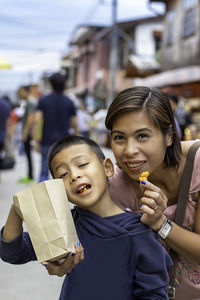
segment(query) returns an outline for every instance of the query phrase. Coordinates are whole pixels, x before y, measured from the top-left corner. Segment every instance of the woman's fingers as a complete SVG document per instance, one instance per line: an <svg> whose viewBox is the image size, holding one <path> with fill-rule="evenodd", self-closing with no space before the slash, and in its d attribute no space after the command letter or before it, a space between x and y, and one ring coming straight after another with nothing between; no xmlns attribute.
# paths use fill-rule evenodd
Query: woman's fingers
<svg viewBox="0 0 200 300"><path fill-rule="evenodd" d="M147 181L143 190L144 197L141 198L141 204L143 204L149 206L150 208L154 208L158 205L163 212L167 207L167 202L168 200L165 194L162 190L151 183Z"/></svg>
<svg viewBox="0 0 200 300"><path fill-rule="evenodd" d="M140 201L140 208L143 214L142 213L141 221L145 224L151 227L155 231L159 230L163 223L165 216L164 217L163 212L167 207L167 202L168 200L165 194L161 189L149 182L144 183L146 184L142 184L143 196Z"/></svg>

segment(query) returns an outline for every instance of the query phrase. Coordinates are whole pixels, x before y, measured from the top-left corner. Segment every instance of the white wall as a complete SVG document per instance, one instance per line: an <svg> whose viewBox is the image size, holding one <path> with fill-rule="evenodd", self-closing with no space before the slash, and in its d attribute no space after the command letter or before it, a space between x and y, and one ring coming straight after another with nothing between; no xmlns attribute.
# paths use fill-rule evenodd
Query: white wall
<svg viewBox="0 0 200 300"><path fill-rule="evenodd" d="M135 34L135 35L136 54L139 56L155 57L155 43L153 35L153 31L162 31L163 26L161 25L163 24L155 23L156 22L153 23L139 24L136 29Z"/></svg>

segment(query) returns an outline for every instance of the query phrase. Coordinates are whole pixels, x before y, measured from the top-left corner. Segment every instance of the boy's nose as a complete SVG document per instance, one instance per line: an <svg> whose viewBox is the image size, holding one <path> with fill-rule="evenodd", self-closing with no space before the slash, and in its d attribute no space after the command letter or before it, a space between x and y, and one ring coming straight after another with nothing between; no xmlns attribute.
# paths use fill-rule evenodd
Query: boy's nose
<svg viewBox="0 0 200 300"><path fill-rule="evenodd" d="M81 177L78 175L76 176L72 176L71 181L73 182L77 181L75 180Z"/></svg>

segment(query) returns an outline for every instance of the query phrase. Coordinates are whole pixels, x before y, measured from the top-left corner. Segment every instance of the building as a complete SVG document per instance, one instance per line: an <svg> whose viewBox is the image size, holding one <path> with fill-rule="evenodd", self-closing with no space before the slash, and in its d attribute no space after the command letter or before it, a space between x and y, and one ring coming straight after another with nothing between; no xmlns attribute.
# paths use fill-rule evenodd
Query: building
<svg viewBox="0 0 200 300"><path fill-rule="evenodd" d="M111 47L113 28L108 27L85 25L81 25L74 29L70 43L71 49L65 56L62 61L62 68L66 70L68 81L68 90L80 97L85 101L93 101L93 106L94 110L105 107L108 99L111 88ZM160 70L159 56L161 44L162 26L162 18L159 16L140 19L117 23L117 31L116 64L117 66L115 74L115 93L125 88L133 86L133 78L138 76L143 78L156 73Z"/></svg>
<svg viewBox="0 0 200 300"><path fill-rule="evenodd" d="M175 93L184 98L184 105L186 110L192 114L193 119L198 125L200 130L200 0L169 0L165 1L153 0L148 1L155 4L159 2L165 3L165 14L163 17L163 30L161 50L161 73L151 76L149 76L142 80L137 78L133 82L134 85L142 85L161 88L168 93Z"/></svg>

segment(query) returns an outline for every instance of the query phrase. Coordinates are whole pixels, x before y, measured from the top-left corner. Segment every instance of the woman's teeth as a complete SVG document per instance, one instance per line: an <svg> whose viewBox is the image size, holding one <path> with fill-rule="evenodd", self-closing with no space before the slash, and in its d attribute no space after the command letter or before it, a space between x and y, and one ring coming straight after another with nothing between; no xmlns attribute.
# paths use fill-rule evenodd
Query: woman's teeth
<svg viewBox="0 0 200 300"><path fill-rule="evenodd" d="M127 164L129 168L135 168L140 166L144 164L144 162L141 162L141 163Z"/></svg>

